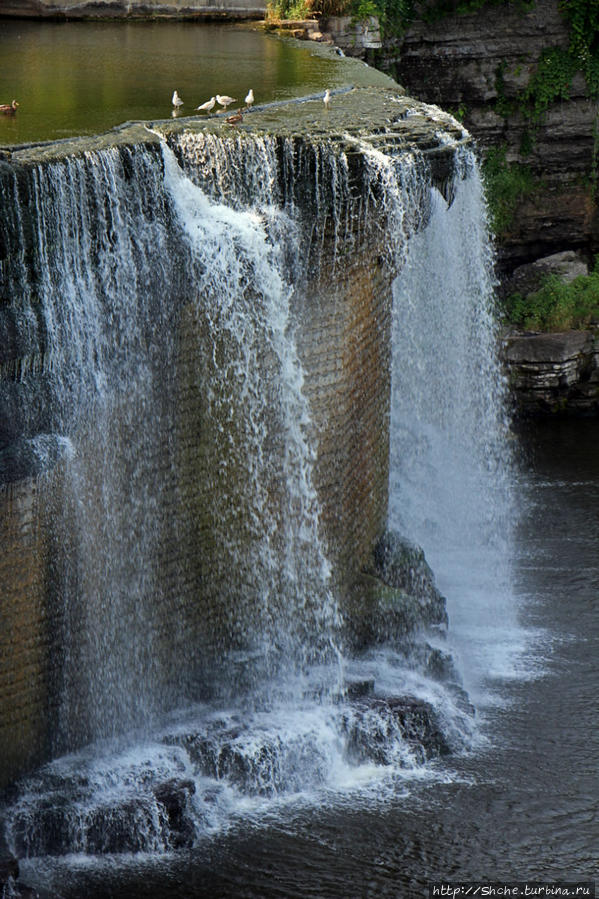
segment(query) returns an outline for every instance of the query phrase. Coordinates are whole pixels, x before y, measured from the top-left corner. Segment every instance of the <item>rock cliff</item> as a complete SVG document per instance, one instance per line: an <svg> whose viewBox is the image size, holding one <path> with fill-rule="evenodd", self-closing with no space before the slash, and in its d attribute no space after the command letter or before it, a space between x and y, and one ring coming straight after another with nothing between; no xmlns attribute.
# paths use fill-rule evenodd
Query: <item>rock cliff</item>
<svg viewBox="0 0 599 899"><path fill-rule="evenodd" d="M524 176L519 190L514 186L511 215L502 225L498 250L501 269L508 272L521 263L562 250L580 249L590 256L599 249L599 222L593 189L595 162L595 138L598 108L581 73L575 74L563 97L552 103L537 120L524 110L521 100L550 50L567 50L570 40L569 27L556 0L538 0L533 4L487 3L474 13L446 15L432 22L415 21L402 37L385 37L383 49L370 52L370 61L397 79L413 95L457 114L487 153L491 148L503 152L503 172L518 171Z"/></svg>

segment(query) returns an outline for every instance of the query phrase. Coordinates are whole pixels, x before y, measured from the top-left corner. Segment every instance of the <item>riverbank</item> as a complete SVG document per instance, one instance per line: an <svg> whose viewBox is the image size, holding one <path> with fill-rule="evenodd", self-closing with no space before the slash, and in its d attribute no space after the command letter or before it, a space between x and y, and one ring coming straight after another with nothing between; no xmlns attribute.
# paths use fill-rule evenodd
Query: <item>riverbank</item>
<svg viewBox="0 0 599 899"><path fill-rule="evenodd" d="M0 17L59 19L108 19L112 18L139 19L186 19L221 20L260 19L264 17L266 5L255 0L209 0L203 3L192 0L76 0L66 3L61 0L6 0L0 12Z"/></svg>

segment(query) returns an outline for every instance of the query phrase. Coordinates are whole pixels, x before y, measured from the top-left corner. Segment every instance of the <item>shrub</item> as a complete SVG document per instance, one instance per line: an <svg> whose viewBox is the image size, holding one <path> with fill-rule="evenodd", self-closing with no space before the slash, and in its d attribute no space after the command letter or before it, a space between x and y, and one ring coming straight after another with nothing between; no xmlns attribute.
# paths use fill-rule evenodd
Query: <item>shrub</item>
<svg viewBox="0 0 599 899"><path fill-rule="evenodd" d="M594 271L588 276L579 276L567 284L555 275L548 276L538 291L526 297L519 294L514 294L506 300L505 317L510 324L529 330L554 332L575 329L583 329L594 323L599 323L599 271L596 266Z"/></svg>

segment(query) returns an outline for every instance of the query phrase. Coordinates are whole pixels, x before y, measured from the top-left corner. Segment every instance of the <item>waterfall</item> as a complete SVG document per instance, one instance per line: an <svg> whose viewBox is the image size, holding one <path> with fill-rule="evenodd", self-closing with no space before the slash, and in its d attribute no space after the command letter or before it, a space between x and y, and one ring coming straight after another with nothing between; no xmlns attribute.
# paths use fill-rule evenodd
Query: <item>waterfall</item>
<svg viewBox="0 0 599 899"><path fill-rule="evenodd" d="M513 674L522 636L517 624L512 598L510 562L512 529L515 513L512 472L513 468L505 379L497 356L498 335L494 305L492 257L482 184L472 152L460 151L457 162L462 176L454 184L455 193L449 205L434 187L430 191L428 225L412 237L401 273L394 284L390 518L393 526L421 544L437 575L440 587L447 596L450 621L449 641L472 698L478 701L485 695L484 679Z"/></svg>
<svg viewBox="0 0 599 899"><path fill-rule="evenodd" d="M61 459L62 485L55 490L53 599L59 608L54 690L59 699L56 748L72 746L75 734L78 740L110 735L146 721L158 705L161 679L156 645L165 623L161 614L164 601L159 573L164 527L163 513L174 477L174 451L170 437L172 418L168 395L172 393L173 315L169 300L173 293L168 261L174 250L169 235L160 173L154 153L112 149L33 168L25 197L17 186L10 207L27 208L32 219L21 228L31 234L30 262L23 277L19 306L38 321L43 362L39 379L20 378L32 392L39 385L29 404L22 403L17 414L28 418L21 429L42 470Z"/></svg>
<svg viewBox="0 0 599 899"><path fill-rule="evenodd" d="M244 161L252 172L262 172L263 185L252 184L251 207L238 209L210 199L181 169L172 150L163 143L165 185L191 251L190 276L196 309L203 319L203 339L207 341L202 379L208 385L203 440L223 457L202 498L202 514L208 519L212 539L219 547L218 567L210 575L238 593L229 605L228 633L250 630L258 645L243 648L297 659L300 666L326 658L329 650L335 652L334 631L339 615L328 585L330 573L319 531L319 506L312 480L314 450L309 441L310 413L303 389L304 376L295 343L291 306L293 291L287 269L298 269L299 242L293 222L273 197L276 168L271 142L259 141L252 145L258 158ZM225 179L240 169L229 160L219 163L218 194L230 192ZM239 517L239 508L249 511L241 529L229 517ZM187 157L205 141L183 142ZM245 571L237 580L230 577L242 557ZM222 155L223 143L212 140L209 149ZM242 191L235 186L233 193L239 206Z"/></svg>
<svg viewBox="0 0 599 899"><path fill-rule="evenodd" d="M54 754L73 749L22 781L6 819L7 840L18 856L166 852L188 846L245 815L260 816L296 795L309 802L326 791L392 788L409 779L448 776L425 762L469 745L473 735L472 711L447 648L463 656L468 618L460 618L462 547L476 548L483 576L507 585L500 560L509 526L509 477L501 380L495 358L490 260L478 177L472 156L454 149L453 177L440 196L425 157L417 152L385 153L363 138L316 142L305 154L292 139L181 133L146 147L106 150L35 167L29 189L31 222L24 214L14 232L34 235L22 273L24 317L38 333L44 363L36 367L47 401L23 430L54 480L54 601L59 604L58 731ZM363 246L377 251L368 270L401 270L394 287L389 520L393 529L423 545L453 606L459 638L410 632L351 656L344 645L343 579L330 560L347 558L327 533L318 482L319 445L301 349L305 310L331 296L331 335L342 312L334 284ZM380 593L406 629L405 594L379 583ZM411 577L430 588L431 574L416 552ZM322 381L336 383L340 360L323 365ZM23 186L15 181L12 206L24 206ZM360 402L360 383L344 403ZM334 248L325 265L323 247Z"/></svg>

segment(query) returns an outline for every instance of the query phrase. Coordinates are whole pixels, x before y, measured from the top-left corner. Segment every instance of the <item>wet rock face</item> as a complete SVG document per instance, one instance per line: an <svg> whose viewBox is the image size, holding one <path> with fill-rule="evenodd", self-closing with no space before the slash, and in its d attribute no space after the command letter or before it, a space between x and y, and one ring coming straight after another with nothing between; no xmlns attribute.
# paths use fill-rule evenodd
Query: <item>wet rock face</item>
<svg viewBox="0 0 599 899"><path fill-rule="evenodd" d="M420 547L391 531L386 531L374 547L371 561L354 584L345 637L353 651L361 651L366 648L390 642L396 645L406 645L406 638L413 633L431 628L444 628L447 623L445 600L436 587L433 574Z"/></svg>
<svg viewBox="0 0 599 899"><path fill-rule="evenodd" d="M433 23L416 22L403 37L387 40L376 65L389 72L413 95L461 115L465 124L483 148L507 146L506 162L526 165L539 183L530 195L519 202L507 233L503 234L498 249L502 267L508 272L524 261L567 248L580 247L592 254L599 245L598 217L590 186L582 182L593 166L593 131L598 105L590 99L585 80L579 73L574 77L568 99L552 105L536 125L519 110L519 98L536 71L541 54L550 47L568 48L569 28L560 12L558 0L537 0L531 9L523 10L519 3L485 4L479 11L466 15L447 15Z"/></svg>

